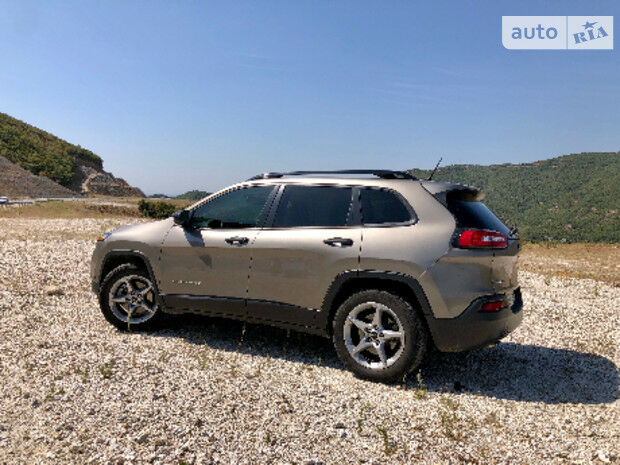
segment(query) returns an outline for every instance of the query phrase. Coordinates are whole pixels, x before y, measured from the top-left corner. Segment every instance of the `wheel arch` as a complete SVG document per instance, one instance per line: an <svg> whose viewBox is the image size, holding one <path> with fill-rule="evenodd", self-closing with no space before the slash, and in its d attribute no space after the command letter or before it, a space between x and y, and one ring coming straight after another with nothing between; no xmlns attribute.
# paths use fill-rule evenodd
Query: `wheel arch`
<svg viewBox="0 0 620 465"><path fill-rule="evenodd" d="M379 271L352 271L342 273L334 279L324 299L318 322L319 326L331 337L332 329L332 323L336 310L351 294L367 289L375 289L387 291L395 294L409 302L422 319L429 330L427 320L432 314L431 308L423 288L416 279L410 276L398 273Z"/></svg>
<svg viewBox="0 0 620 465"><path fill-rule="evenodd" d="M149 260L142 252L135 250L112 250L107 253L102 261L101 271L98 284L100 285L109 273L118 266L125 264L133 264L147 271L154 285L157 285L156 278Z"/></svg>

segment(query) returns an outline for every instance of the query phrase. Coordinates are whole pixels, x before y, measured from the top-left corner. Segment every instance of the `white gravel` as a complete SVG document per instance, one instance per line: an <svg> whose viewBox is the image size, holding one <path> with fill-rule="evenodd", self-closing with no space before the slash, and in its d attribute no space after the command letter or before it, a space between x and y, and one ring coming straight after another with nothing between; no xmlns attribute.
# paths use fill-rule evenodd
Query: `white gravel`
<svg viewBox="0 0 620 465"><path fill-rule="evenodd" d="M194 317L178 318L170 329L146 334L122 334L104 320L89 286L88 268L95 235L120 224L123 220L47 220L1 219L0 228L0 463L218 463L223 464L294 463L619 463L618 352L620 289L594 280L560 279L522 272L520 277L525 303L524 324L497 347L463 354L435 354L421 372L422 390L413 375L404 386L387 386L358 380L342 368L328 340L264 327L227 321ZM46 292L51 285L63 292Z"/></svg>

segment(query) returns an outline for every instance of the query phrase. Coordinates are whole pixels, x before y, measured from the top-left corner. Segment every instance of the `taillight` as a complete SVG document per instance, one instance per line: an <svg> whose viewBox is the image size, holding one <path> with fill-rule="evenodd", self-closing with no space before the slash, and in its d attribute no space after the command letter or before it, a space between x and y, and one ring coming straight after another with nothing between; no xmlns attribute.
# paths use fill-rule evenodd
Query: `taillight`
<svg viewBox="0 0 620 465"><path fill-rule="evenodd" d="M504 301L495 301L491 302L487 302L482 305L481 311L484 312L495 312L500 310L505 307L505 305Z"/></svg>
<svg viewBox="0 0 620 465"><path fill-rule="evenodd" d="M503 234L496 231L486 230L479 230L469 229L471 230L466 230L461 233L458 240L458 246L462 248L506 248L508 244L507 237Z"/></svg>

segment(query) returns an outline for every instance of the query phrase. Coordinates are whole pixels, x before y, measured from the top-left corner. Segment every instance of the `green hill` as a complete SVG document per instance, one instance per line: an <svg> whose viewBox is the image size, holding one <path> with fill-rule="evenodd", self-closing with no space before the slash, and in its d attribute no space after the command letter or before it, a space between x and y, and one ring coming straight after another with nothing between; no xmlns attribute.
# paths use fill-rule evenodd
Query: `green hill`
<svg viewBox="0 0 620 465"><path fill-rule="evenodd" d="M0 155L36 175L47 177L63 186L75 189L75 178L79 177L78 166L82 165L89 166L98 171L102 170L102 159L90 151L79 146L71 144L55 136L3 113L0 113Z"/></svg>
<svg viewBox="0 0 620 465"><path fill-rule="evenodd" d="M573 154L526 164L508 164L484 166L478 165L453 165L439 168L433 179L468 184L482 189L486 194L484 202L508 225L517 225L523 239L534 241L548 240L574 242L620 242L620 219L618 213L620 206L620 152L588 153ZM421 178L429 177L430 170L412 169L411 173Z"/></svg>
<svg viewBox="0 0 620 465"><path fill-rule="evenodd" d="M192 190L177 196L174 198L180 199L191 200L195 201L200 200L212 193L204 191L198 190Z"/></svg>
<svg viewBox="0 0 620 465"><path fill-rule="evenodd" d="M23 195L31 197L41 195L41 192L57 192L66 187L78 195L98 195L132 197L144 197L143 191L131 186L123 179L114 177L111 173L104 171L102 159L91 151L63 140L47 132L0 112L0 157L4 157L10 162L37 176L47 178L49 182L28 178L31 182L19 187L18 191ZM17 192L15 183L5 179L0 185L0 191ZM52 189L49 183L56 183L57 187Z"/></svg>

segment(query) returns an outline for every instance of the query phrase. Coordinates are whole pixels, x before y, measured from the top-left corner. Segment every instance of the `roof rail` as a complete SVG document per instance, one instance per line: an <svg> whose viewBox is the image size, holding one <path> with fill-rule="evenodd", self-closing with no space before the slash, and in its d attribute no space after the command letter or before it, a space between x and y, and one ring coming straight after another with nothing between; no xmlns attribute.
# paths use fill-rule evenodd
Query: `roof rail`
<svg viewBox="0 0 620 465"><path fill-rule="evenodd" d="M350 169L352 170L314 171L316 170L308 171L274 172L263 173L249 178L247 181L263 179L280 178L286 176L299 176L317 174L340 174L355 175L368 174L376 176L383 179L404 179L415 180L419 179L405 171L399 171L380 169L370 170L372 169Z"/></svg>

